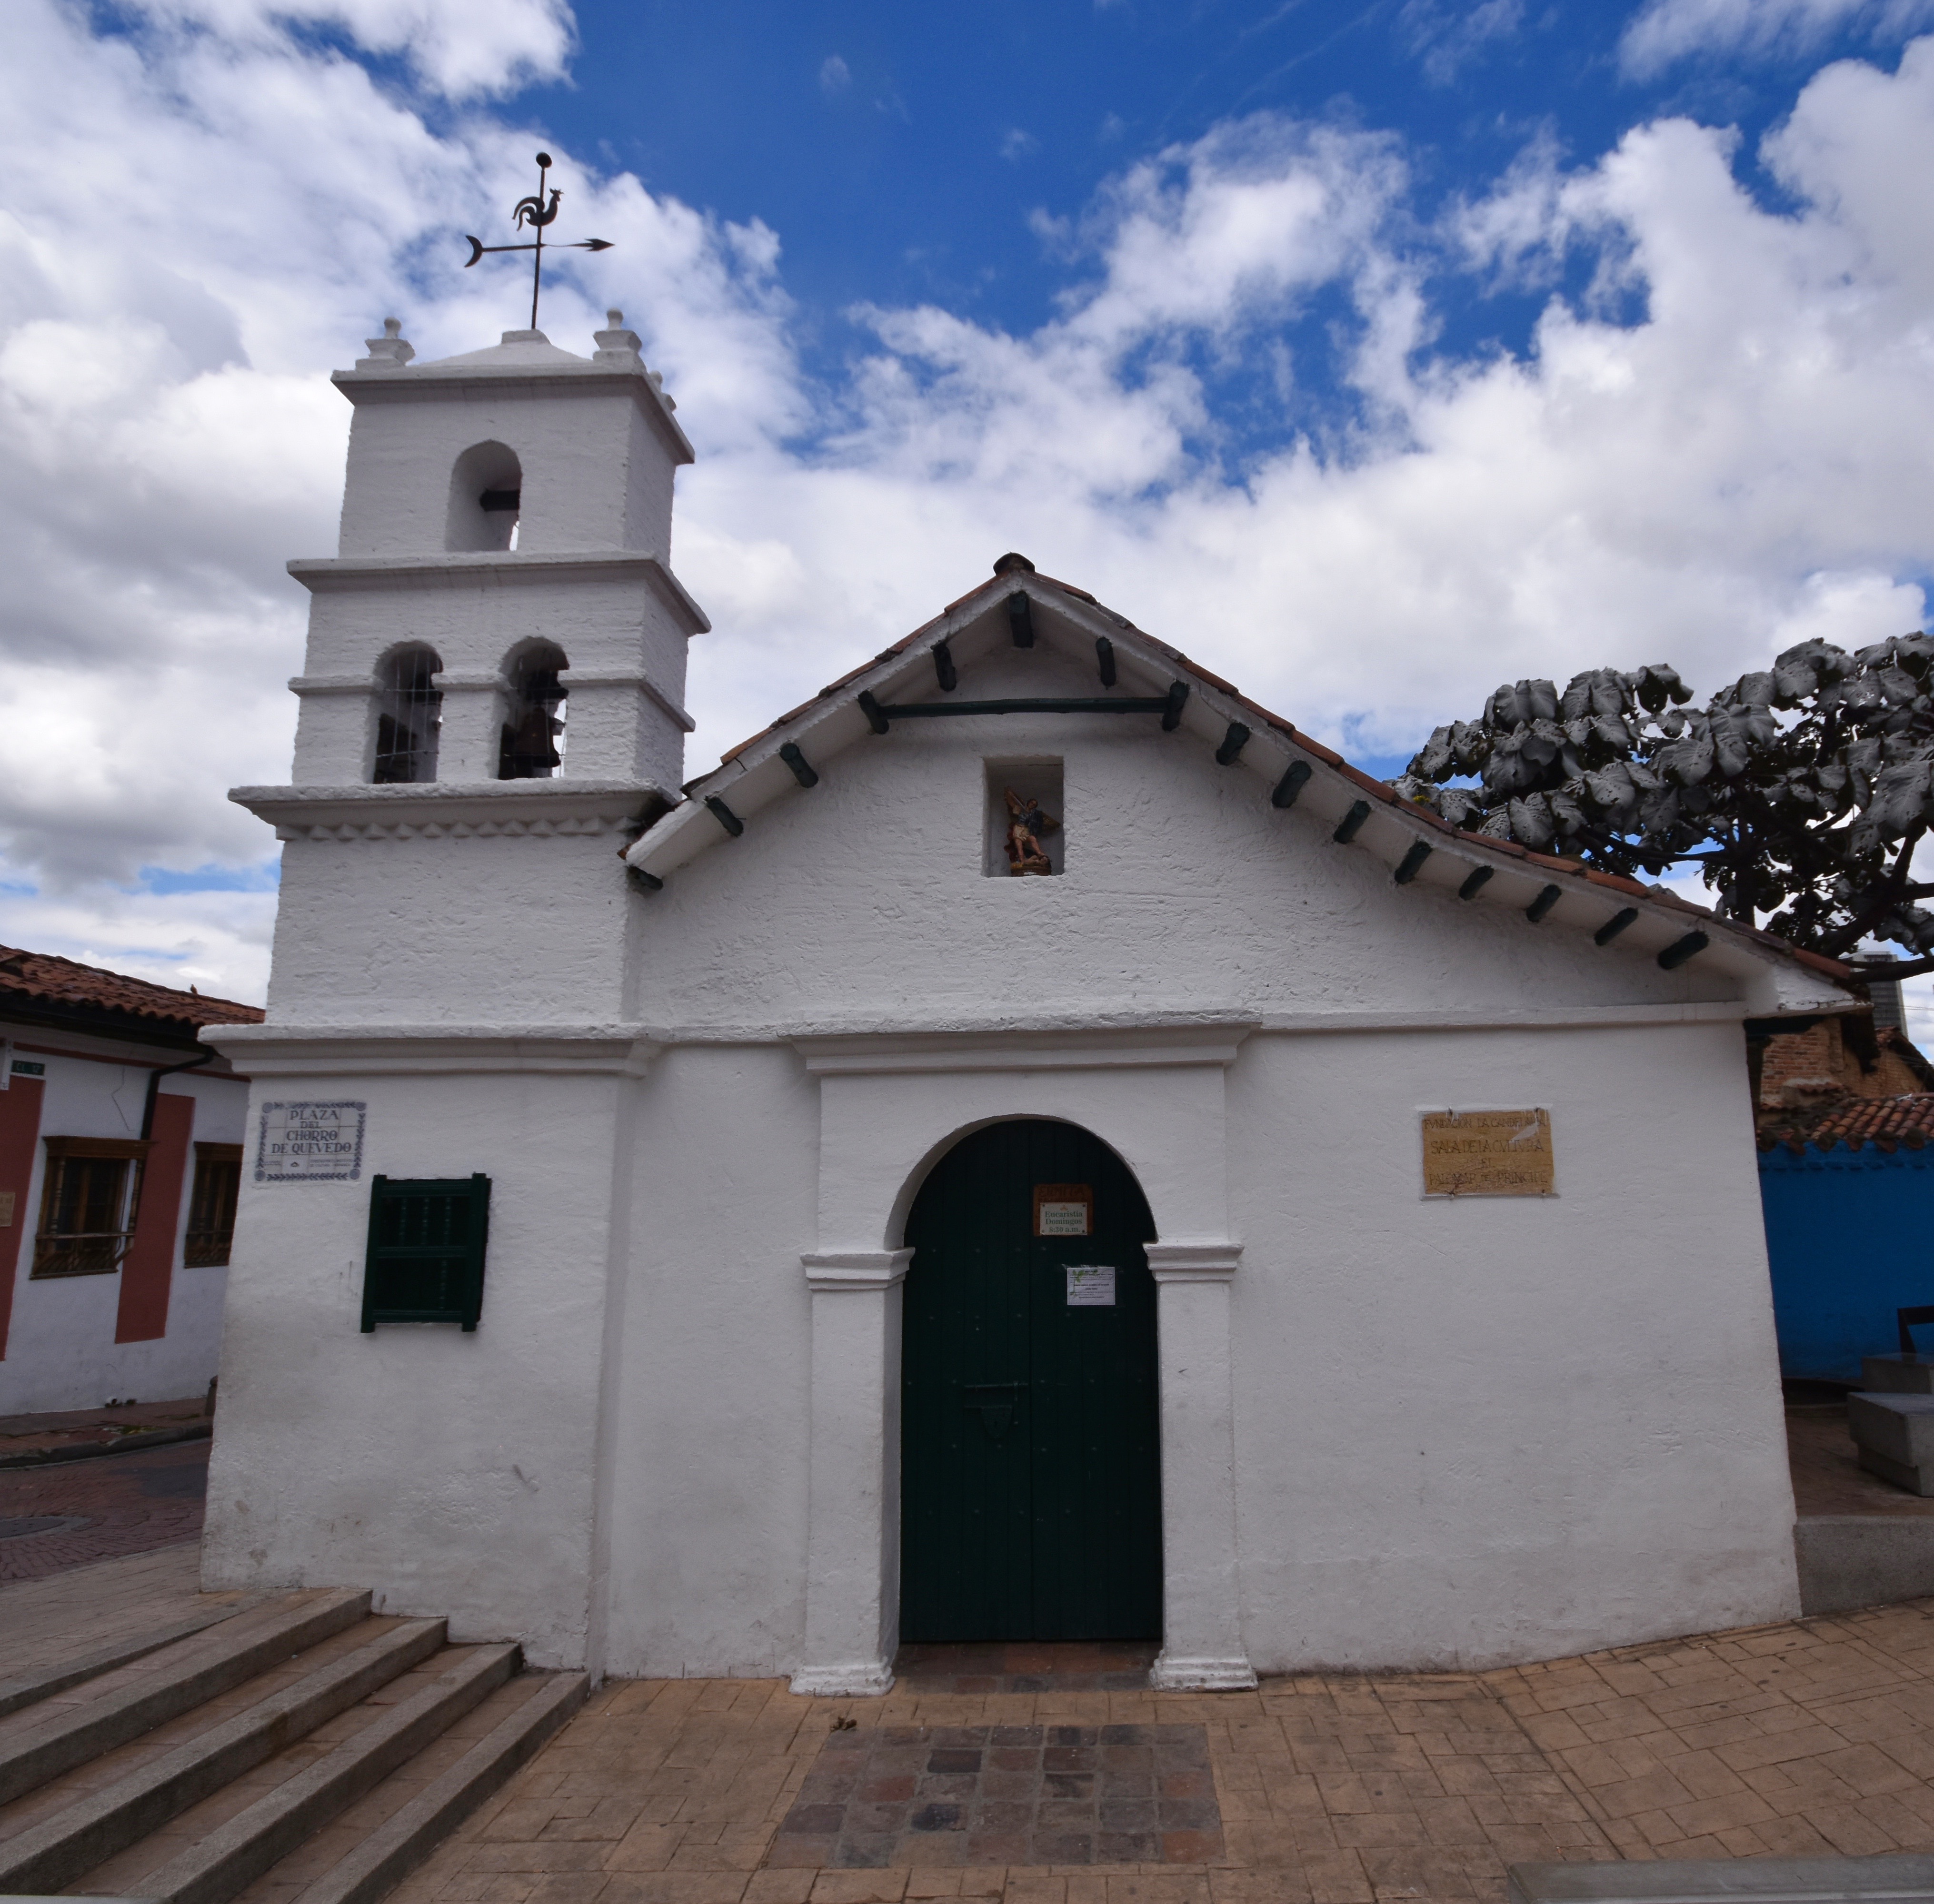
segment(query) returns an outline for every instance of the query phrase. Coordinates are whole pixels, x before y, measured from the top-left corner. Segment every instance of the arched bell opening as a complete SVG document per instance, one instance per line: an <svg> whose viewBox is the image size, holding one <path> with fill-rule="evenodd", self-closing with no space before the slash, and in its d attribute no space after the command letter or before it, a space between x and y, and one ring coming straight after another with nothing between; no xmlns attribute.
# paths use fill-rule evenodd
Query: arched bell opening
<svg viewBox="0 0 1934 1904"><path fill-rule="evenodd" d="M443 665L435 651L423 645L411 645L389 654L378 666L371 780L378 784L425 783L436 780L442 696L434 681Z"/></svg>
<svg viewBox="0 0 1934 1904"><path fill-rule="evenodd" d="M522 483L520 463L514 452L500 441L487 441L467 448L456 458L452 472L447 507L446 548L451 552L506 551L513 547L520 513Z"/></svg>
<svg viewBox="0 0 1934 1904"><path fill-rule="evenodd" d="M558 677L570 666L564 651L554 643L541 641L521 645L507 658L504 670L507 687L497 778L502 781L552 778L562 763L565 735L565 704L568 690Z"/></svg>
<svg viewBox="0 0 1934 1904"><path fill-rule="evenodd" d="M900 1636L904 1642L1159 1639L1164 1625L1156 1289L1144 1250L1156 1232L1141 1187L1119 1155L1086 1129L1060 1120L1026 1117L990 1123L962 1137L928 1171L907 1218L905 1241L912 1251L902 1296Z"/></svg>

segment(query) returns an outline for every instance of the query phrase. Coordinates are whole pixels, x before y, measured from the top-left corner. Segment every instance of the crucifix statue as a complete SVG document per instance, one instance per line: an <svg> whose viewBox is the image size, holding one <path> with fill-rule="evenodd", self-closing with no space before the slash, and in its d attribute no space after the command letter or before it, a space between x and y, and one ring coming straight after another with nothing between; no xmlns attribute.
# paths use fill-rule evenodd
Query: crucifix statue
<svg viewBox="0 0 1934 1904"><path fill-rule="evenodd" d="M540 151L535 156L540 174L537 193L520 200L514 209L514 223L517 228L532 228L535 233L535 242L487 247L475 236L465 234L473 253L464 267L471 268L486 254L528 251L534 252L533 286L530 329L536 330L541 278L541 262L545 229L558 217L562 189L550 188L548 206L544 203L547 173L553 161L549 154ZM598 251L612 248L610 242L595 238L574 242L564 248Z"/></svg>

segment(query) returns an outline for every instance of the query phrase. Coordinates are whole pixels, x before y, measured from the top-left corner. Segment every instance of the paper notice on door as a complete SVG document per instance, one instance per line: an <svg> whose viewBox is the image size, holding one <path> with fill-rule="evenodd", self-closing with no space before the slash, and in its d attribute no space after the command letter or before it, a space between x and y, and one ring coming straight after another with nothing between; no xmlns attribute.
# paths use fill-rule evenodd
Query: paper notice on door
<svg viewBox="0 0 1934 1904"><path fill-rule="evenodd" d="M1112 1307L1116 1305L1115 1268L1110 1266L1071 1265L1067 1267L1066 1302L1068 1307Z"/></svg>

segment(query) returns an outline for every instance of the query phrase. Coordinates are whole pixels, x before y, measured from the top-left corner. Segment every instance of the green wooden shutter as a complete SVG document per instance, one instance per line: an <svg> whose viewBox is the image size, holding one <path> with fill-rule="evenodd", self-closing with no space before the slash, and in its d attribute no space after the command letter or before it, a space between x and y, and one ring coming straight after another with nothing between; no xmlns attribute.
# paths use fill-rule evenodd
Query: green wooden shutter
<svg viewBox="0 0 1934 1904"><path fill-rule="evenodd" d="M491 1179L480 1173L466 1179L399 1180L378 1175L372 1179L361 1329L371 1333L379 1322L457 1322L465 1332L474 1331L480 1313Z"/></svg>

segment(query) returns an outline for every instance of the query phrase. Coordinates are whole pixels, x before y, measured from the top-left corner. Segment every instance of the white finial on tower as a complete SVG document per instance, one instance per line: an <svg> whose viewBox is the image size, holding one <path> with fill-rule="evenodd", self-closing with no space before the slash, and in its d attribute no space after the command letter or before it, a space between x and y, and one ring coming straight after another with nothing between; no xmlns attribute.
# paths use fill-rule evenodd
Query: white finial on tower
<svg viewBox="0 0 1934 1904"><path fill-rule="evenodd" d="M402 337L402 320L390 316L384 319L384 335L364 340L369 355L356 363L358 370L402 369L415 355L413 346Z"/></svg>

